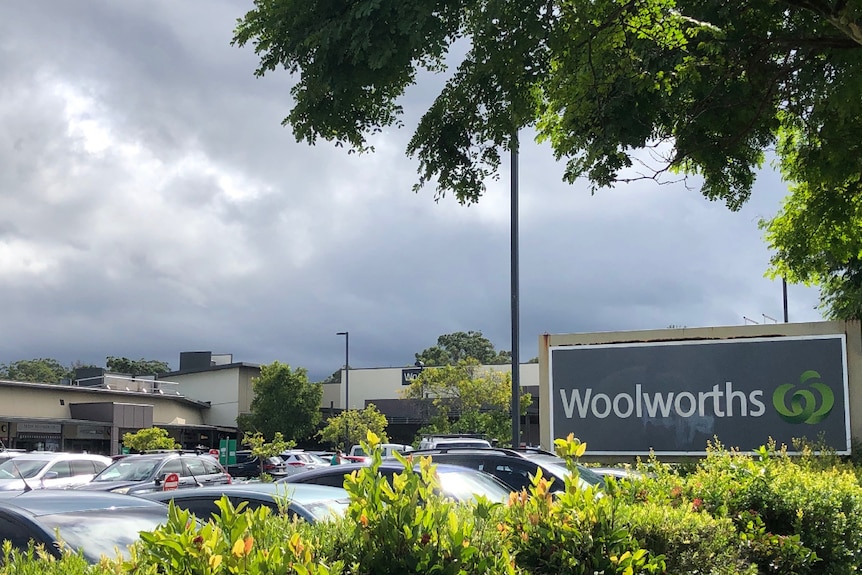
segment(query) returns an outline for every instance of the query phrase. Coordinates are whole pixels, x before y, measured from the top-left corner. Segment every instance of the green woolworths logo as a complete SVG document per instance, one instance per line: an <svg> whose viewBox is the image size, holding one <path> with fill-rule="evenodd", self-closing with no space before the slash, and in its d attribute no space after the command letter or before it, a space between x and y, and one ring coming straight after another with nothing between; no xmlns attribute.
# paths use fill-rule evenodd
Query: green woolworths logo
<svg viewBox="0 0 862 575"><path fill-rule="evenodd" d="M775 391L772 398L774 407L782 419L789 423L798 423L815 424L824 420L830 413L834 405L834 395L831 389L821 381L821 377L818 372L809 370L804 372L800 377L800 384L811 388L793 391L788 404L787 397L789 391L794 388L795 384L782 384ZM819 408L817 407L818 393L821 401Z"/></svg>

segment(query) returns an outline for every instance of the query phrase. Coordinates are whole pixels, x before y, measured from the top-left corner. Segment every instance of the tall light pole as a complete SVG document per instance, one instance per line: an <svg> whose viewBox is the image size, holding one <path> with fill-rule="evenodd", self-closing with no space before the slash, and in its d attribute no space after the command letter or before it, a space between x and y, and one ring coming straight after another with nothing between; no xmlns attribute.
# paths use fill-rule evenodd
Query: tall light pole
<svg viewBox="0 0 862 575"><path fill-rule="evenodd" d="M344 378L345 402L343 412L346 413L349 409L349 332L346 331L342 332L337 332L336 336L345 336L345 357ZM349 436L348 419L345 415L345 450L347 450L351 447L347 445L349 441Z"/></svg>
<svg viewBox="0 0 862 575"><path fill-rule="evenodd" d="M520 396L519 341L520 335L519 308L519 209L518 204L519 186L519 159L518 155L519 147L519 141L517 127L512 134L510 153L511 157L510 196L511 211L510 234L511 245L510 249L511 311L511 321L512 347L511 351L512 367L511 413L512 421L512 449L517 449L520 445Z"/></svg>

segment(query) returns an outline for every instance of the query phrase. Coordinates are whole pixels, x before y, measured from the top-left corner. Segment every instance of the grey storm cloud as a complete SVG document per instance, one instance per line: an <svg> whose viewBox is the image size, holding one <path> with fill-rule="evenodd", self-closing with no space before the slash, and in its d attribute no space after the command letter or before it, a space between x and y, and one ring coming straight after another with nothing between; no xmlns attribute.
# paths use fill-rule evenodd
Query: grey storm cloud
<svg viewBox="0 0 862 575"><path fill-rule="evenodd" d="M374 154L352 155L329 144L299 144L281 122L289 110L292 79L284 70L256 79L254 51L230 46L233 25L251 5L231 0L54 2L5 2L0 7L0 332L4 334L0 363L34 357L101 363L107 355L161 359L176 367L179 351L208 349L250 362L282 361L307 368L313 378L323 378L343 364L343 340L334 333L350 330L351 364L357 367L407 365L442 333L480 329L499 349L510 349L509 194L507 165L479 204L464 208L448 197L436 203L432 187L412 194L418 164L403 153L413 125L435 95L441 80L424 76L404 97L406 128L376 136ZM763 278L769 257L756 222L775 213L786 189L774 172L764 171L750 204L735 214L682 185L633 184L591 194L585 182L567 186L549 148L532 144L525 132L520 159L521 353L525 360L535 355L539 334L743 323L743 316L765 321L781 315L781 283ZM819 320L814 290L792 287L790 316L793 321Z"/></svg>

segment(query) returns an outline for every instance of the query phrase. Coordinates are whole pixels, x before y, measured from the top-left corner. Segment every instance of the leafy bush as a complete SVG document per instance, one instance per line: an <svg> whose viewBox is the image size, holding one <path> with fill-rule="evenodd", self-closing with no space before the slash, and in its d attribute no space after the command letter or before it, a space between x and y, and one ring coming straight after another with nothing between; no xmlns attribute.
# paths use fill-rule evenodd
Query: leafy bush
<svg viewBox="0 0 862 575"><path fill-rule="evenodd" d="M13 548L11 542L5 540L2 545L2 555L0 555L0 575L97 575L112 573L102 566L92 566L79 554L66 552L59 560L40 546L33 547L24 551Z"/></svg>
<svg viewBox="0 0 862 575"><path fill-rule="evenodd" d="M511 495L508 506L481 500L470 506L440 497L434 465L427 459L401 458L406 470L388 481L377 472L382 460L373 433L365 445L373 464L353 473L344 483L352 499L345 518L311 525L272 513L266 506L252 511L221 498L219 515L201 525L192 515L171 506L166 526L143 535L127 560L106 558L98 565L88 565L81 555L66 553L58 560L39 547L20 553L4 542L0 559L0 575L217 575L226 574L372 575L434 573L446 575L654 574L743 575L766 574L799 575L856 573L862 551L862 490L845 461L794 459L770 445L751 455L712 445L708 456L687 473L650 461L650 477L635 481L609 480L604 491L578 487L575 463L586 447L572 437L555 442L558 452L567 458L571 471L562 494L551 495L545 477L536 476L529 490Z"/></svg>
<svg viewBox="0 0 862 575"><path fill-rule="evenodd" d="M381 462L380 450L375 448L380 440L372 433L368 433L369 441L362 444L366 451L373 454L370 466L354 472L344 482L351 497L346 519L353 532L343 543L339 557L344 563L351 566L350 573L375 575L419 573L462 574L514 574L518 572L506 544L498 539L496 528L501 512L500 505L481 498L473 505L460 504L439 495L439 483L429 457L418 461L419 472L414 471L414 459L395 454L405 467L403 472L395 475L391 482L377 472Z"/></svg>
<svg viewBox="0 0 862 575"><path fill-rule="evenodd" d="M678 498L687 501L700 500L704 509L717 517L728 517L735 521L738 532L746 534L744 541L751 553L750 558L758 563L762 572L775 572L779 564L785 573L813 573L834 574L855 573L862 553L862 491L853 473L844 468L817 470L789 457L783 449L777 451L774 445L761 447L753 455L743 454L714 445L696 472L682 479Z"/></svg>
<svg viewBox="0 0 862 575"><path fill-rule="evenodd" d="M203 525L198 524L188 511L180 510L171 501L167 524L153 532L143 532L139 543L132 547L131 557L115 572L136 575L208 575L222 573L241 573L249 575L258 575L293 572L303 575L333 575L342 573L343 565L317 553L313 533L301 522L292 521L285 516L273 515L270 507L262 506L254 510L245 510L245 502L235 508L226 496L217 502L221 513Z"/></svg>
<svg viewBox="0 0 862 575"><path fill-rule="evenodd" d="M662 505L650 502L623 505L619 511L624 516L633 534L643 546L653 554L664 556L668 574L717 575L752 574L757 572L757 566L748 562L740 553L740 539L732 521L727 518L716 519L707 513L696 511L694 507Z"/></svg>
<svg viewBox="0 0 862 575"><path fill-rule="evenodd" d="M750 511L748 515L748 522L743 525L740 537L742 544L742 554L753 563L760 565L762 570L766 572L780 574L787 574L808 573L818 558L815 553L803 545L799 535L778 535L768 532L758 512ZM746 516L739 517L744 520Z"/></svg>
<svg viewBox="0 0 862 575"><path fill-rule="evenodd" d="M548 491L549 483L539 473L534 479L530 490L511 494L504 532L512 542L517 563L533 574L636 573L660 573L664 571L664 559L661 555L653 556L639 545L619 511L620 501L611 494L605 496L595 487L584 489L578 485L578 472L573 462L583 454L586 446L570 436L566 439L555 442L559 454L566 457L570 473L565 480L565 491L555 497Z"/></svg>

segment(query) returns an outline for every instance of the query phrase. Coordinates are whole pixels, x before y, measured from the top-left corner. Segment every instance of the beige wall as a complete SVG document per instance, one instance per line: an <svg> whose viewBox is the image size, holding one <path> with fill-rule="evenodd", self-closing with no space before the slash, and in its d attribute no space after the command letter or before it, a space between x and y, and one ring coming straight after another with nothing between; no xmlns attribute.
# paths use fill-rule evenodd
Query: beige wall
<svg viewBox="0 0 862 575"><path fill-rule="evenodd" d="M328 383L322 385L323 393L321 403L321 408L326 409L332 408L340 409L342 403L341 392L342 387L340 383Z"/></svg>
<svg viewBox="0 0 862 575"><path fill-rule="evenodd" d="M205 417L208 425L235 427L237 418L241 407L247 412L251 400L250 383L250 378L246 377L246 381L242 382L240 366L234 368L210 370L201 372L171 375L170 380L178 383L179 390L182 395L201 401L210 403L210 408Z"/></svg>
<svg viewBox="0 0 862 575"><path fill-rule="evenodd" d="M407 387L402 385L402 368L373 368L369 369L351 369L349 375L349 393L350 409L360 409L364 408L366 400L383 399L401 399L400 392ZM345 395L344 384L325 384L321 407L328 409L333 401L335 409L341 409L345 401ZM520 386L538 385L539 369L538 364L521 364L520 369ZM507 373L511 372L511 365L483 366L488 369ZM343 369L341 375L343 383L346 376Z"/></svg>
<svg viewBox="0 0 862 575"><path fill-rule="evenodd" d="M153 404L153 420L155 425L170 423L177 418L182 418L189 424L203 424L202 408L177 400L155 394L132 394L55 385L29 384L5 384L0 387L0 418L70 419L70 403L95 403L102 402Z"/></svg>
<svg viewBox="0 0 862 575"><path fill-rule="evenodd" d="M254 397L253 384L253 379L260 376L260 369L244 367L240 369L238 387L238 414L250 413L251 409L251 403Z"/></svg>
<svg viewBox="0 0 862 575"><path fill-rule="evenodd" d="M855 440L862 440L862 324L857 321L847 322L820 322L754 325L726 327L673 329L579 334L546 334L539 337L539 380L543 391L540 395L540 422L542 446L547 449L553 446L550 424L551 397L549 392L550 377L548 368L550 348L559 346L697 339L723 339L757 337L846 334L850 422L851 437Z"/></svg>

